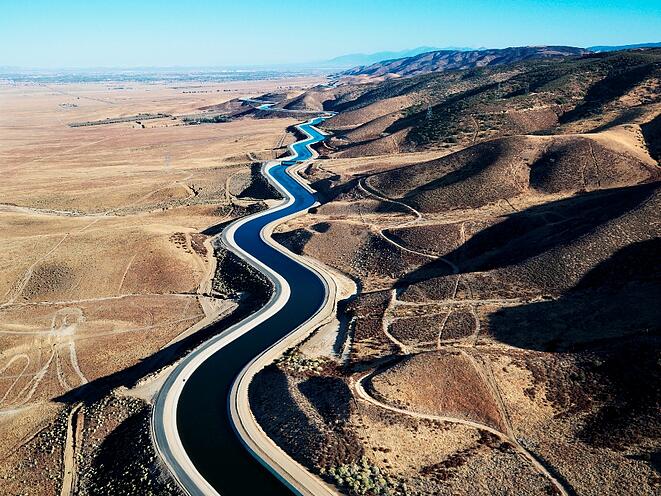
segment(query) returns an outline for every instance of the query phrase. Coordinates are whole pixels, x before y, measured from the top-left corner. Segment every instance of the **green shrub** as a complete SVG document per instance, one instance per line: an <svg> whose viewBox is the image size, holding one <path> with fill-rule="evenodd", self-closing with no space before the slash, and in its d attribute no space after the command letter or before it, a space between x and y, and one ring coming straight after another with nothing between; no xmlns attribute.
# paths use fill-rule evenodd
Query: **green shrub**
<svg viewBox="0 0 661 496"><path fill-rule="evenodd" d="M360 461L332 467L327 471L321 472L329 475L335 484L348 492L348 494L357 496L370 495L397 496L405 496L407 492L405 484L396 480L382 472L380 468L372 464L366 457L362 457Z"/></svg>

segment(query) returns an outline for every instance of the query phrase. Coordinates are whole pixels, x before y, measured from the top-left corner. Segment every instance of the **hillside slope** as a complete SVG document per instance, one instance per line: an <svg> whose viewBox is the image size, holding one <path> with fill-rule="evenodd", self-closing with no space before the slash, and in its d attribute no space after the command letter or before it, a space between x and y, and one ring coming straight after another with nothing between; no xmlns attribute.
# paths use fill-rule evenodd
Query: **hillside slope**
<svg viewBox="0 0 661 496"><path fill-rule="evenodd" d="M293 251L320 260L356 283L356 294L338 304L338 326L324 326L256 381L254 398L261 405L276 404L263 419L266 426L276 417L287 434L304 426L323 435L310 453L300 453L293 434L284 448L312 470L326 476L354 496L362 493L353 478L378 474L393 495L406 483L406 495L568 494L575 495L653 494L658 486L661 388L659 299L661 288L659 209L661 205L659 50L640 50L438 72L409 77L350 80L335 87L338 99L317 98L326 108L340 112L324 124L336 134L320 149L324 157L301 172L319 192L321 204L308 215L278 226L275 238ZM272 401L271 389L279 383L287 404ZM314 371L303 367L322 363Z"/></svg>
<svg viewBox="0 0 661 496"><path fill-rule="evenodd" d="M402 151L440 148L455 149L499 137L521 134L557 134L596 131L627 123L641 125L657 116L661 102L661 49L628 52L612 52L551 61L537 60L506 65L428 74L351 86L353 92L344 91L342 100L328 100L324 107L341 113L324 123L324 127L335 132L334 144L337 156L376 155L392 149L393 135L397 135L397 150ZM654 140L654 133L646 133L645 140ZM349 152L355 146L359 150Z"/></svg>
<svg viewBox="0 0 661 496"><path fill-rule="evenodd" d="M607 133L601 136L587 135L563 136L517 136L485 142L435 160L385 172L369 178L369 184L390 198L396 198L423 212L433 213L459 208L479 208L494 202L509 200L520 195L543 194L567 194L643 183L661 178L660 169L650 156L635 157L625 147L611 139Z"/></svg>
<svg viewBox="0 0 661 496"><path fill-rule="evenodd" d="M382 76L388 74L395 74L401 76L411 76L432 72L507 64L534 59L557 58L561 57L581 55L588 53L586 49L564 46L544 46L536 47L528 46L526 47L513 47L502 49L489 49L469 51L443 50L424 53L410 57L382 61L371 65L355 67L340 74L347 76Z"/></svg>

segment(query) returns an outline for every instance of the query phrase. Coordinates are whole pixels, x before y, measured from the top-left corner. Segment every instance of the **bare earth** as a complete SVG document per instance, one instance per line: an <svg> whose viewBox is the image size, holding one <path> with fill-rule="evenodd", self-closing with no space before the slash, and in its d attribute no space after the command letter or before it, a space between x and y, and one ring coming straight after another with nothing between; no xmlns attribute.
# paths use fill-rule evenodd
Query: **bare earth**
<svg viewBox="0 0 661 496"><path fill-rule="evenodd" d="M317 87L295 102L326 102L324 108L341 111L322 125L335 134L321 150L323 157L302 173L327 201L309 215L291 220L276 229L275 239L294 251L321 261L356 282L356 294L340 305L334 343L325 338L333 333L327 326L256 377L251 404L264 430L296 459L349 494L485 494L657 494L659 487L659 443L661 439L658 299L661 280L659 268L659 128L661 105L659 52L620 55L637 68L628 73L617 54L606 58L612 72L590 57L558 63L429 74L417 77L350 81L330 89ZM535 81L535 90L520 91L519 81ZM318 343L329 343L322 354Z"/></svg>
<svg viewBox="0 0 661 496"><path fill-rule="evenodd" d="M179 491L162 474L152 455L148 432L148 408L143 399L125 399L117 391L145 379L182 356L172 345L192 326L231 314L237 306L236 295L216 293L211 286L216 262L204 228L241 216L254 201L242 192L251 185L254 175L250 165L256 159L273 157L295 138L285 130L298 121L293 118L245 119L219 124L186 125L179 116L199 114L200 108L231 99L310 85L311 79L195 85L124 83L120 84L0 85L0 176L0 349L0 494L134 494L143 469L155 476L144 487L162 494ZM123 484L107 465L105 444L112 443L112 433L123 429L146 442L145 459L130 460L132 477ZM67 124L159 112L173 117L72 128ZM155 389L142 386L134 394L149 401ZM101 428L105 414L114 419ZM121 455L116 447L111 458Z"/></svg>
<svg viewBox="0 0 661 496"><path fill-rule="evenodd" d="M288 454L343 493L353 495L658 494L661 431L658 298L661 293L659 263L661 52L653 50L425 74L408 78L359 76L329 86L316 79L197 85L106 85L0 86L0 174L0 247L0 494L180 494L154 454L147 429L151 398L171 365L204 336L204 324L216 319L232 320L269 295L262 278L220 249L213 253L206 228L266 206L274 193L256 177L254 163L279 155L295 137L285 130L299 120L286 109L339 111L322 125L334 135L318 149L321 157L300 174L319 192L322 205L277 227L272 237L291 250L328 266L343 291L336 318L256 375L250 387L250 407L263 430ZM247 115L239 97L263 95L287 110ZM229 123L187 125L183 117L220 113ZM68 123L95 123L108 118L123 122L72 127ZM126 449L127 438L144 449Z"/></svg>

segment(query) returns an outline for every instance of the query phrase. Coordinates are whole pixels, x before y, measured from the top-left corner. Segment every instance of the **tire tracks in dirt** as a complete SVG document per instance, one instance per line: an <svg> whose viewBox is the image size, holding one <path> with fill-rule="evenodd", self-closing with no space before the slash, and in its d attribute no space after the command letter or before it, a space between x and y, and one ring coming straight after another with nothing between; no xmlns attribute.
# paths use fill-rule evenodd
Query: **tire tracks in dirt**
<svg viewBox="0 0 661 496"><path fill-rule="evenodd" d="M366 178L361 178L358 182L359 189L369 196L373 197L380 201L396 204L402 206L415 215L415 219L399 224L393 227L399 229L412 226L423 219L423 214L406 203L396 200L391 199L381 194L372 186L367 183ZM454 263L447 259L436 254L427 253L422 251L414 250L398 243L394 240L386 236L384 232L385 228L380 228L378 231L379 236L387 242L395 246L400 249L423 257L441 260L449 266L455 274L460 270Z"/></svg>
<svg viewBox="0 0 661 496"><path fill-rule="evenodd" d="M62 483L60 491L60 496L73 496L77 493L76 488L77 478L77 455L80 451L82 440L84 417L84 408L81 403L77 403L71 409L68 416L67 425L67 429L63 454L63 470Z"/></svg>
<svg viewBox="0 0 661 496"><path fill-rule="evenodd" d="M493 397L498 407L506 432L502 432L485 424L457 417L426 415L388 405L371 397L362 384L373 372L365 374L355 382L355 390L358 397L378 407L402 414L419 418L424 418L459 424L489 432L510 444L535 470L546 478L561 495L567 496L574 491L567 489L563 483L553 475L547 466L521 444L516 436L505 404L492 372L488 358L482 356L477 347L481 326L476 303L470 283L460 275L458 266L445 258L414 250L399 244L385 235L382 229L378 229L379 235L387 242L403 250L426 257L442 260L450 267L455 275L455 282L451 298L438 302L442 304L447 303L467 304L475 323L470 345L474 353L469 353L461 347L452 346L447 348L460 351L469 361ZM414 219L397 226L399 228L411 226L423 219L423 214L405 203L387 198L376 191L366 181L364 177L358 181L359 190L379 200L401 205L415 215ZM409 348L389 333L389 326L391 325L393 308L398 304L396 290L392 290L392 294L382 320L382 329L387 338L396 345L402 354L409 355ZM451 308L441 323L435 348L440 351L446 348L442 344L442 335L448 320L456 308ZM456 300L460 282L464 284L469 296L468 300ZM461 224L461 238L462 244L466 241L465 223Z"/></svg>
<svg viewBox="0 0 661 496"><path fill-rule="evenodd" d="M422 419L433 420L465 426L488 432L496 436L503 441L508 443L535 469L549 481L562 496L569 496L569 492L565 488L537 457L533 455L527 450L512 436L488 425L478 422L461 418L449 416L443 416L424 414L392 406L378 400L369 394L362 384L373 375L375 371L371 371L358 378L354 383L354 389L358 397L376 407L415 418Z"/></svg>

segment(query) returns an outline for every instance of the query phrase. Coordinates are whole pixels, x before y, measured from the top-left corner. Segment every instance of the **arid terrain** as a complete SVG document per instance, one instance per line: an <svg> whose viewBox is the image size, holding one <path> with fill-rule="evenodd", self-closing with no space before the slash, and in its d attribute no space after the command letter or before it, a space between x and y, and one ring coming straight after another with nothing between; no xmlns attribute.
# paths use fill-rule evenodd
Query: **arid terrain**
<svg viewBox="0 0 661 496"><path fill-rule="evenodd" d="M264 432L289 455L341 493L351 495L658 494L661 484L661 350L659 334L659 220L661 172L661 49L596 54L564 47L560 54L546 46L540 58L523 49L492 65L493 55L466 55L460 62L427 55L325 78L209 83L0 84L0 246L0 495L183 494L156 455L149 426L153 398L174 363L209 336L207 323L233 324L265 302L271 290L264 278L210 239L232 220L272 204L277 194L258 173L260 162L283 155L295 138L291 125L326 110L336 113L321 125L331 136L317 147L320 157L299 173L317 192L321 205L276 227L273 238L295 253L324 266L340 290L336 316L255 376L250 386L250 408ZM276 110L261 110L245 96L274 103Z"/></svg>
<svg viewBox="0 0 661 496"><path fill-rule="evenodd" d="M189 116L209 117L202 108L235 98L306 87L320 79L299 79L198 84L5 84L0 87L0 173L3 179L0 189L0 341L0 494L165 494L177 490L159 468L149 437L149 405L165 369L206 336L198 330L216 319L236 319L238 304L250 306L250 301L223 287L221 274L212 281L217 262L205 229L263 207L270 194L253 163L280 154L295 137L286 130L298 120L288 117L190 125ZM73 126L69 124L99 122L95 125ZM136 442L141 451L129 449Z"/></svg>
<svg viewBox="0 0 661 496"><path fill-rule="evenodd" d="M328 264L355 292L339 306L338 325L323 327L255 380L251 402L264 430L299 461L349 494L656 494L660 488L659 462L661 379L659 329L659 168L661 51L651 50L574 57L564 60L519 62L503 66L430 73L407 78L348 79L332 88L314 89L284 104L339 111L323 125L335 135L319 150L324 156L303 173L327 201L310 215L289 221L278 229L274 238L296 252Z"/></svg>

